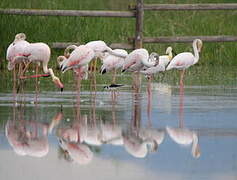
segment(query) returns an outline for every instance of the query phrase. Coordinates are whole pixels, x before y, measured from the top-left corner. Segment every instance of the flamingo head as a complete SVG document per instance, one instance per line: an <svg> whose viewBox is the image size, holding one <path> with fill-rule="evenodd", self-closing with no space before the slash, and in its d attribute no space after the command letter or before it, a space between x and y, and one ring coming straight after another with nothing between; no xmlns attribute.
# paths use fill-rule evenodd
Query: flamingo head
<svg viewBox="0 0 237 180"><path fill-rule="evenodd" d="M159 64L159 55L157 53L153 52L150 54L150 58L149 59L155 62L155 66Z"/></svg>
<svg viewBox="0 0 237 180"><path fill-rule="evenodd" d="M168 46L170 47L167 47L166 52L166 54L168 54L172 52L172 47Z"/></svg>
<svg viewBox="0 0 237 180"><path fill-rule="evenodd" d="M13 41L24 40L26 39L26 35L23 33L19 33L15 35L15 40Z"/></svg>
<svg viewBox="0 0 237 180"><path fill-rule="evenodd" d="M9 71L13 70L15 66L15 63L14 63L10 61L9 60L8 65L7 67Z"/></svg>
<svg viewBox="0 0 237 180"><path fill-rule="evenodd" d="M202 52L201 51L203 44L203 43L200 39L196 39L197 46L198 52Z"/></svg>
<svg viewBox="0 0 237 180"><path fill-rule="evenodd" d="M63 64L67 58L64 56L58 56L57 59L58 64L61 69Z"/></svg>
<svg viewBox="0 0 237 180"><path fill-rule="evenodd" d="M107 68L102 67L104 68L101 68L100 72L101 74L105 74L107 72L106 69Z"/></svg>
<svg viewBox="0 0 237 180"><path fill-rule="evenodd" d="M58 77L54 77L53 79L53 83L59 88L60 88L62 93L64 86Z"/></svg>

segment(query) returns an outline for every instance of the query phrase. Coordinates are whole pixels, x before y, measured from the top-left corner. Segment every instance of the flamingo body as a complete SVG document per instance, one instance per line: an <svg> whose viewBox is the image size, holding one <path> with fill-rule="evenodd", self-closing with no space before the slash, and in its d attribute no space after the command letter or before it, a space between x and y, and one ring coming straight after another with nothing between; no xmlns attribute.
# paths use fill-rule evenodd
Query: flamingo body
<svg viewBox="0 0 237 180"><path fill-rule="evenodd" d="M89 48L84 45L80 45L82 46L78 46L75 50L73 50L68 59L64 60L61 65L61 70L64 72L70 69L75 68L76 68L87 65L95 56L95 52L90 48Z"/></svg>
<svg viewBox="0 0 237 180"><path fill-rule="evenodd" d="M16 41L15 41L9 45L9 47L7 49L6 59L9 61L8 64L8 70L12 70L14 68L15 64L22 62L24 59L24 57L20 59L21 58L17 59L13 58L17 56L17 55L21 55L24 54L25 47L27 47L30 43L22 39L21 41L21 39Z"/></svg>
<svg viewBox="0 0 237 180"><path fill-rule="evenodd" d="M101 70L102 74L104 72L108 72L114 70L116 70L122 67L124 63L125 58L115 56L108 53L106 53L105 58L102 58L103 65L101 66ZM122 49L117 49L113 50L114 52L122 54L125 56L129 55L128 54L127 51L126 51Z"/></svg>

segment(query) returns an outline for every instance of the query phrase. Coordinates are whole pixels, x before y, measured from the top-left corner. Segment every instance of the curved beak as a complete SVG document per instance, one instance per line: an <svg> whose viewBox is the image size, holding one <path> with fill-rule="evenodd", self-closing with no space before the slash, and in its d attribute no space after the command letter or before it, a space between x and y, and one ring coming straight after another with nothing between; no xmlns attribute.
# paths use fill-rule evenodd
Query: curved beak
<svg viewBox="0 0 237 180"><path fill-rule="evenodd" d="M62 93L64 86L61 81L57 78L54 80L53 79L54 84L59 88L60 88Z"/></svg>

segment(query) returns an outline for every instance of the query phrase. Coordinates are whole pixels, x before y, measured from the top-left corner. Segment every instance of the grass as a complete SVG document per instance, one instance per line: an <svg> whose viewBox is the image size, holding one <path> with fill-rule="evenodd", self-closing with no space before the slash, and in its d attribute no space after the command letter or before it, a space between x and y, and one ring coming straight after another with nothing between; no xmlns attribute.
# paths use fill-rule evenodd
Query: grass
<svg viewBox="0 0 237 180"><path fill-rule="evenodd" d="M88 18L84 17L62 17L28 16L6 15L0 15L0 59L4 70L6 66L5 56L7 47L13 40L16 33L25 32L27 36L28 41L33 42L44 42L50 44L53 42L78 42L85 43L89 41L101 39L108 43L115 42L127 42L127 37L133 37L135 30L135 18L106 18L92 17ZM175 36L208 35L237 35L237 11L175 11L147 12L146 10L144 20L144 36L154 37L159 36ZM90 0L86 1L80 0L50 0L52 1L43 0L39 1L33 0L20 1L16 0L6 0L0 2L0 8L21 8L44 9L69 9L92 10L127 10L128 4L135 4L135 0L122 0L118 1L114 0ZM237 65L237 43L231 43L204 43L204 46L199 64L203 67L208 65L227 66L233 66ZM167 46L172 45L177 52L188 51L192 51L191 43L175 43L173 44L144 44L144 47L150 51L155 51L163 55ZM235 3L235 0L212 0L207 1L203 0L160 0L159 3ZM52 49L52 59L49 66L56 67L56 57L62 54L64 50L58 50ZM144 0L144 3L158 3L154 0Z"/></svg>

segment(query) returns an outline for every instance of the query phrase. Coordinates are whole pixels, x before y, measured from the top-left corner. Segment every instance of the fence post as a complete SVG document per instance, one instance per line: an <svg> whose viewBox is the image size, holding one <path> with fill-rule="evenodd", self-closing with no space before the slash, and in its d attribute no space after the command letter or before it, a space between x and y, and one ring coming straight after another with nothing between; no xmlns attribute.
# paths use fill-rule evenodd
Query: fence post
<svg viewBox="0 0 237 180"><path fill-rule="evenodd" d="M143 36L143 17L144 13L143 6L143 0L137 0L136 9L136 27L135 42L135 49L142 48Z"/></svg>

